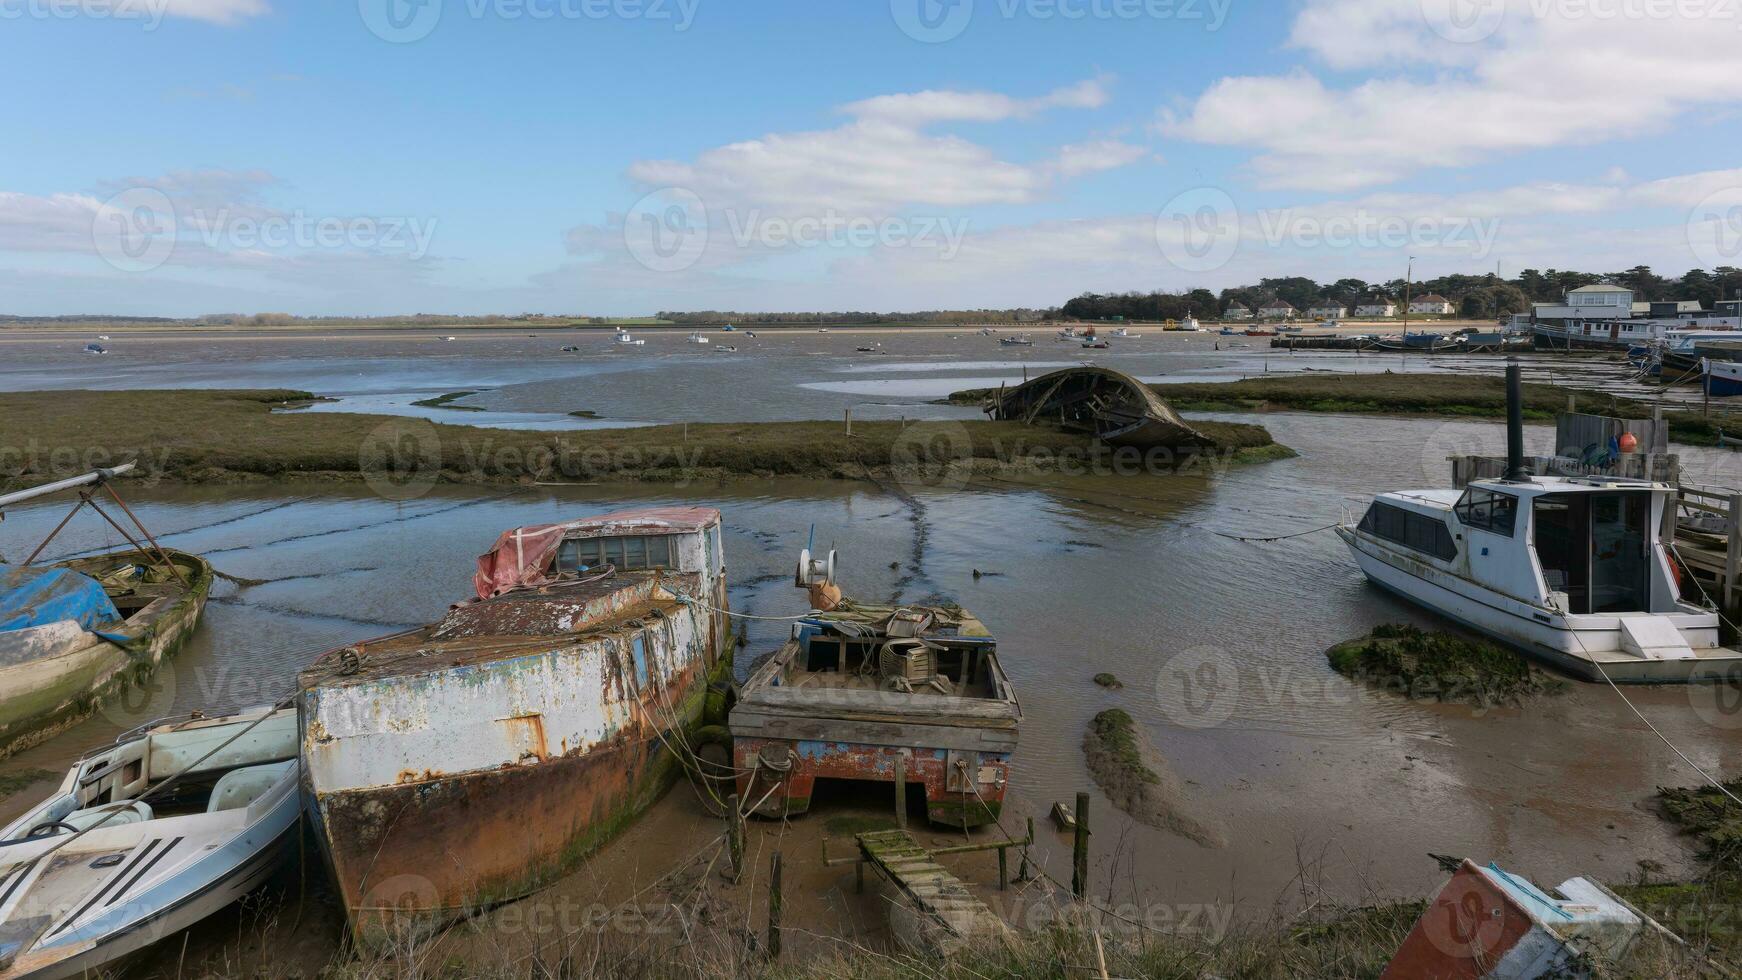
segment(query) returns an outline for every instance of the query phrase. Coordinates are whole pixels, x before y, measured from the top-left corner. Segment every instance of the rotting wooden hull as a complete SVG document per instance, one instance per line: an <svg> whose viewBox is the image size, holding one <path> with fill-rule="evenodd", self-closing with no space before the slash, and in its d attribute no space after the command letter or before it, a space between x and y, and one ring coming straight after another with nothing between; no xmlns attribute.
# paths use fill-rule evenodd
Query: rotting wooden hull
<svg viewBox="0 0 1742 980"><path fill-rule="evenodd" d="M189 588L156 599L127 617L123 628L116 630L136 637L125 646L92 636L90 643L42 658L0 668L0 759L37 744L90 717L105 702L148 679L165 658L173 654L198 625L214 578L210 564L200 557L170 549L166 553L188 578ZM139 552L125 551L61 564L83 573L131 558L144 563L153 560Z"/></svg>
<svg viewBox="0 0 1742 980"><path fill-rule="evenodd" d="M648 626L631 626L519 656L408 677L308 688L300 700L306 805L359 943L377 949L493 906L528 894L570 871L659 798L683 770L665 742L686 738L702 719L709 682L730 672L724 633L713 617L666 602ZM441 760L447 768L388 770L408 759Z"/></svg>

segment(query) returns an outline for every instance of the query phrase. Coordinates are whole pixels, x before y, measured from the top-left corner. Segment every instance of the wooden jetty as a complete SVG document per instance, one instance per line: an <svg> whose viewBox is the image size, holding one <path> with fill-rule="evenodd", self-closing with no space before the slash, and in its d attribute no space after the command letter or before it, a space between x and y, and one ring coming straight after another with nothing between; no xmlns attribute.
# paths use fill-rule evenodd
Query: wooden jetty
<svg viewBox="0 0 1742 980"><path fill-rule="evenodd" d="M859 853L856 857L829 859L825 850L825 865L857 864L859 890L863 889L863 868L869 864L898 891L907 904L931 926L921 931L926 944L948 950L974 940L1002 937L1008 933L1008 927L988 906L973 896L966 884L936 861L939 855L996 849L1000 851L1001 889L1003 885L1004 849L1032 844L1032 829L1027 840L1009 840L957 846L928 851L906 830L885 830L858 834L855 839Z"/></svg>

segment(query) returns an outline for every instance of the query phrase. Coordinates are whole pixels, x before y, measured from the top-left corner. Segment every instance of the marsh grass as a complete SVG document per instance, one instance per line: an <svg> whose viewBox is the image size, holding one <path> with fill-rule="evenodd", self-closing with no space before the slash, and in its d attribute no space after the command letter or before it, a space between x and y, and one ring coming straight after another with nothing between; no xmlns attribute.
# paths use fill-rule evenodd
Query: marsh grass
<svg viewBox="0 0 1742 980"><path fill-rule="evenodd" d="M192 483L292 478L354 479L367 475L411 472L448 482L489 483L608 479L665 482L734 477L856 478L902 466L918 466L922 484L947 464L1006 471L1089 454L1099 448L1080 436L1004 422L855 422L849 437L840 422L720 423L559 432L489 429L378 415L294 412L315 400L308 392L285 390L20 392L0 394L0 485L24 485L136 459L142 475ZM1226 462L1269 459L1278 448L1260 426L1223 423L1206 427Z"/></svg>
<svg viewBox="0 0 1742 980"><path fill-rule="evenodd" d="M1440 632L1428 632L1404 623L1376 627L1368 636L1339 644L1326 652L1331 668L1350 679L1412 698L1486 706L1512 704L1537 695L1560 692L1566 685L1527 661L1521 654L1485 640Z"/></svg>

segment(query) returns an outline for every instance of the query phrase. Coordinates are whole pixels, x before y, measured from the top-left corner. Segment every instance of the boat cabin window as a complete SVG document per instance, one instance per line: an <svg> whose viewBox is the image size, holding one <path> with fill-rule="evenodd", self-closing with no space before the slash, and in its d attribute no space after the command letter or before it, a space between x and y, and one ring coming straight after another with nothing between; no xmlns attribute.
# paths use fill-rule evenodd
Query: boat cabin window
<svg viewBox="0 0 1742 980"><path fill-rule="evenodd" d="M1361 530L1439 559L1448 561L1456 557L1457 551L1449 530L1443 520L1381 502L1375 501L1359 524Z"/></svg>
<svg viewBox="0 0 1742 980"><path fill-rule="evenodd" d="M1633 612L1649 611L1649 533L1650 493L1626 492L1549 495L1534 501L1534 544L1548 590L1565 594L1567 611L1573 614Z"/></svg>
<svg viewBox="0 0 1742 980"><path fill-rule="evenodd" d="M619 569L628 571L658 568L672 569L677 567L673 535L659 536L628 536L565 540L560 546L556 562L557 572L575 572L609 563Z"/></svg>
<svg viewBox="0 0 1742 980"><path fill-rule="evenodd" d="M1517 498L1507 494L1482 489L1472 488L1467 490L1456 506L1455 511L1460 523L1467 528L1476 528L1511 537L1516 527Z"/></svg>

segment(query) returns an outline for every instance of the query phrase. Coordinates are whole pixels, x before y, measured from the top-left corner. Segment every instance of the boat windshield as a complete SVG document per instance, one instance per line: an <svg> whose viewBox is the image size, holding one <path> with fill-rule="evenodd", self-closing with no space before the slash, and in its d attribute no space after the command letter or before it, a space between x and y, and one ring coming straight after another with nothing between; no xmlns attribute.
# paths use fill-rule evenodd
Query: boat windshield
<svg viewBox="0 0 1742 980"><path fill-rule="evenodd" d="M1578 614L1650 611L1648 563L1650 495L1642 491L1584 494L1549 494L1534 501L1534 543L1549 591L1565 594L1567 612Z"/></svg>

